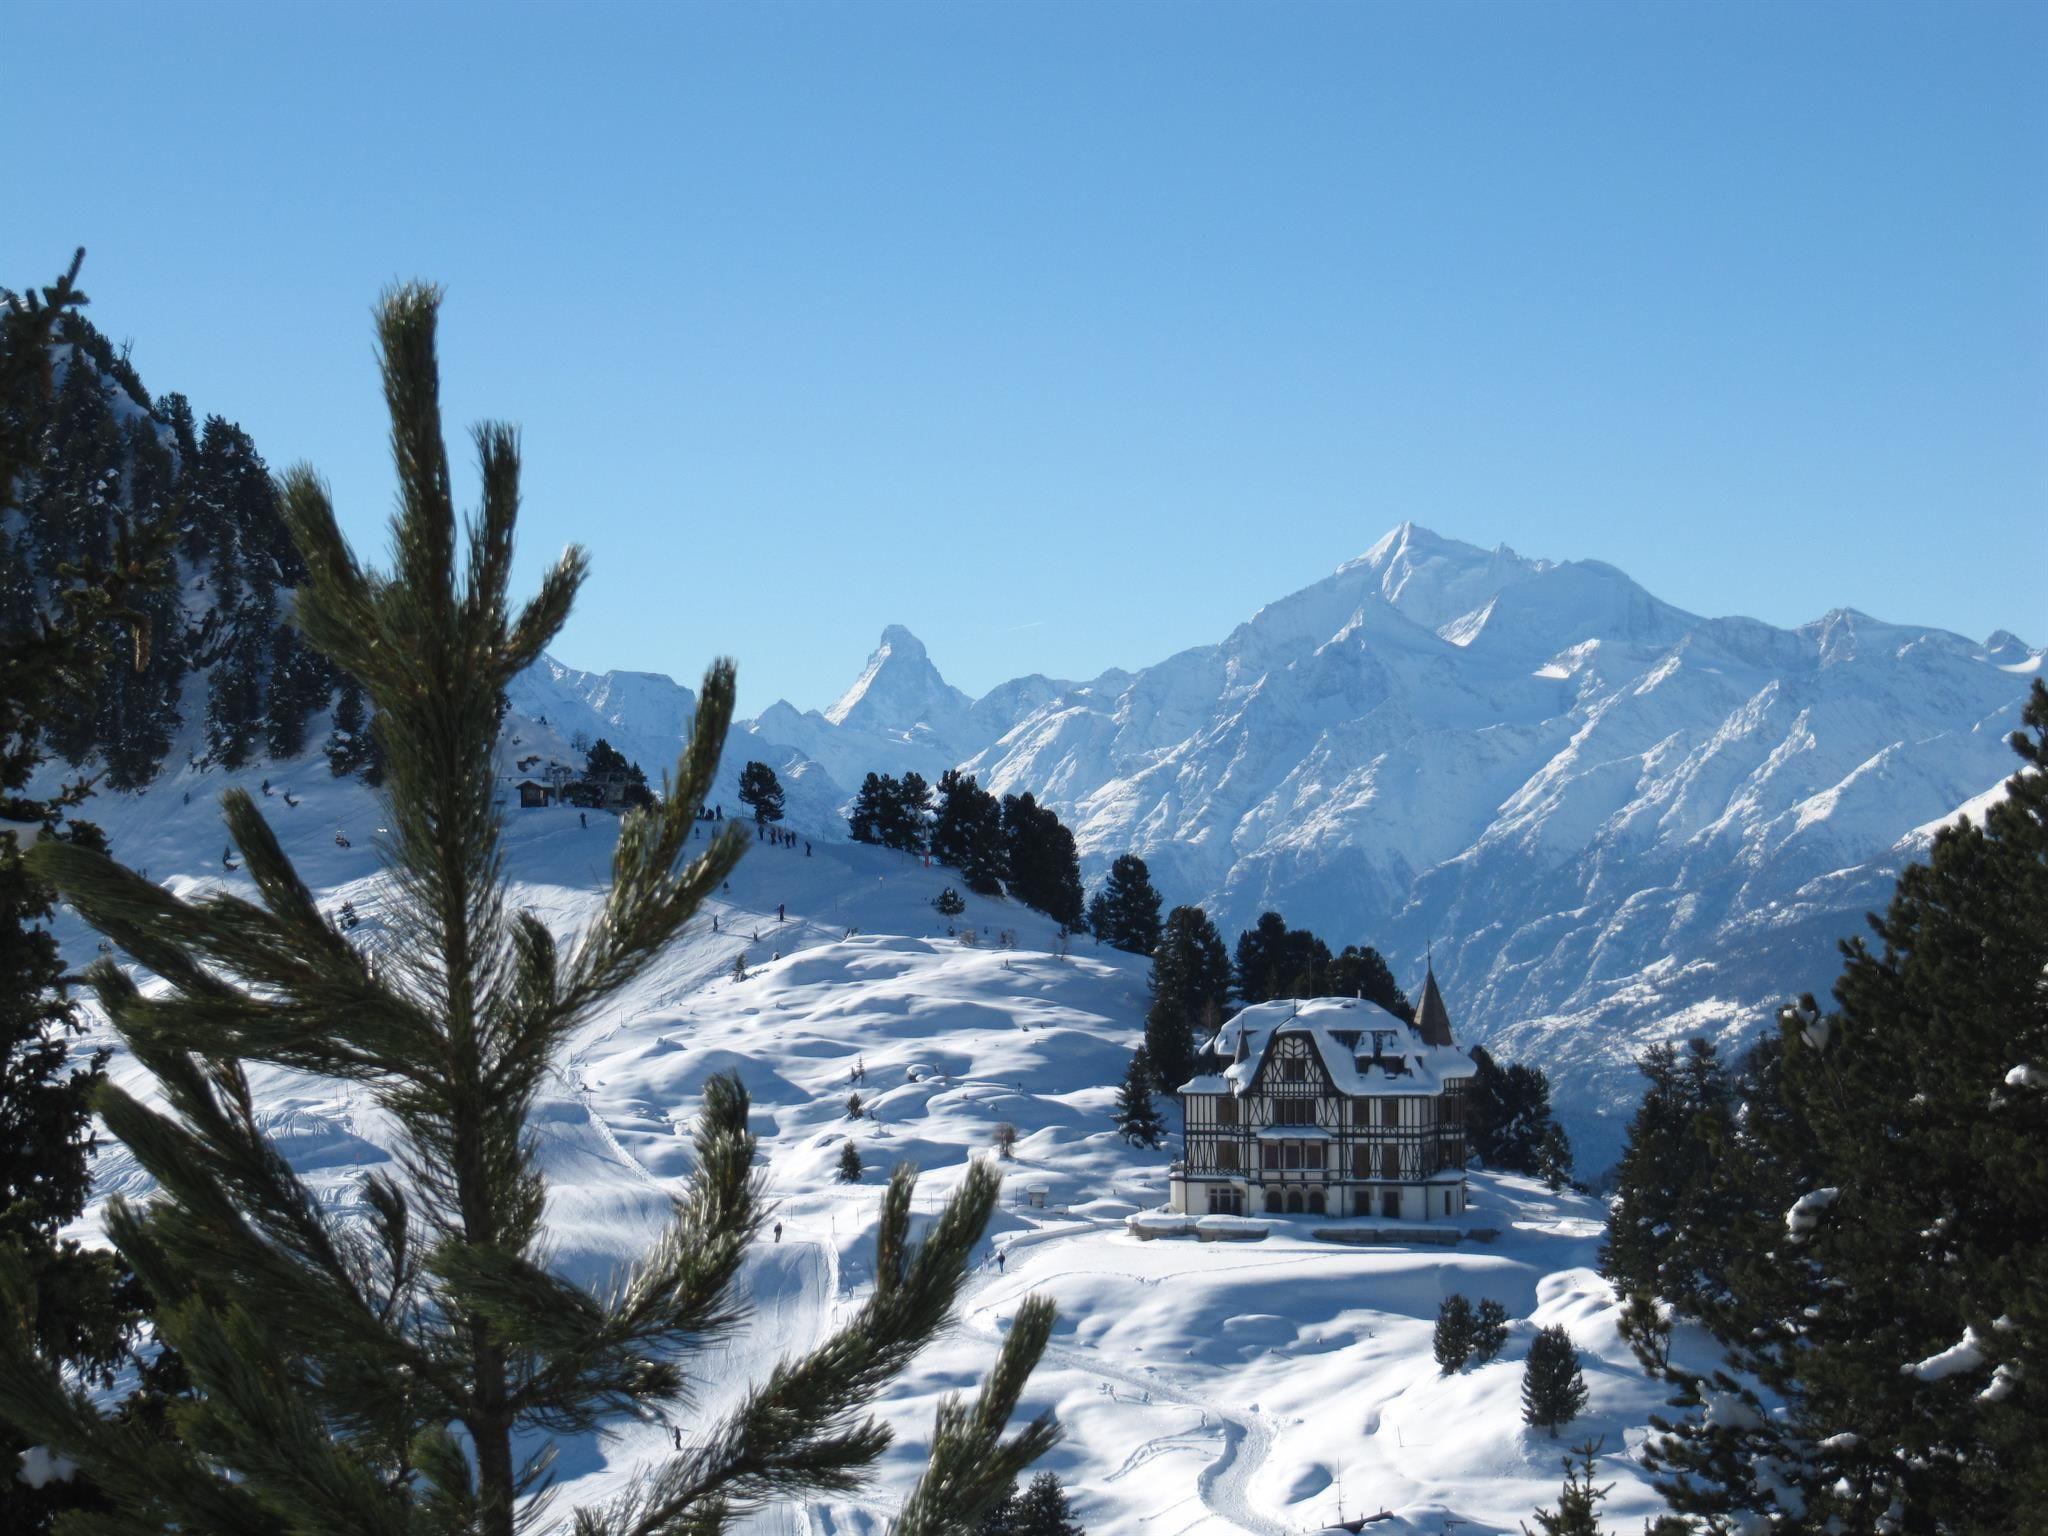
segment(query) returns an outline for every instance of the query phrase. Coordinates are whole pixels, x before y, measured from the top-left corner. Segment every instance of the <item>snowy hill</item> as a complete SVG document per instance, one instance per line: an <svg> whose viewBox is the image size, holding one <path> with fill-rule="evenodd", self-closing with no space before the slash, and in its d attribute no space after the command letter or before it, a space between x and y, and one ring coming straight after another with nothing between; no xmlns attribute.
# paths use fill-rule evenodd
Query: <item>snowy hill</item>
<svg viewBox="0 0 2048 1536"><path fill-rule="evenodd" d="M1220 643L1081 684L1027 676L971 702L945 682L916 638L892 625L854 686L824 713L778 704L746 726L727 756L762 755L800 785L811 816L847 799L863 773L967 767L998 793L1032 790L1075 829L1091 880L1123 851L1143 854L1168 902L1199 901L1230 935L1270 907L1332 943L1371 942L1411 979L1429 945L1462 1032L1547 1065L1588 1172L1610 1161L1636 1087L1631 1061L1650 1040L1691 1032L1744 1036L1784 997L1832 982L1836 939L1862 930L1862 912L1881 902L1911 833L1992 789L2013 766L2004 742L2043 654L2002 631L1983 642L1839 610L1792 631L1741 618L1701 618L1660 601L1612 566L1480 550L1406 523L1324 580L1262 609Z"/></svg>
<svg viewBox="0 0 2048 1536"><path fill-rule="evenodd" d="M1024 1407L1056 1406L1070 1433L1046 1462L1070 1486L1093 1536L1307 1532L1342 1514L1393 1512L1382 1530L1506 1532L1556 1491L1561 1446L1519 1424L1520 1361L1534 1328L1561 1321L1581 1345L1593 1400L1579 1430L1604 1437L1616 1528L1634 1528L1656 1505L1633 1458L1660 1392L1643 1379L1614 1332L1614 1297L1591 1270L1602 1214L1595 1203L1507 1177L1475 1175L1466 1243L1357 1249L1312 1239L1309 1218L1276 1220L1263 1242L1139 1241L1122 1218L1162 1200L1167 1154L1129 1150L1109 1130L1113 1085L1142 1029L1144 964L1084 942L1057 959L1046 920L1002 902L975 900L964 917L981 942L963 946L929 904L947 876L902 854L815 840L813 853L758 844L666 961L574 1037L537 1110L553 1246L564 1269L595 1283L643 1250L691 1162L686 1131L708 1075L737 1070L749 1087L783 1235L758 1247L745 1279L755 1316L703 1383L707 1407L856 1304L867 1281L879 1188L890 1165L917 1161L934 1202L1007 1121L1021 1132L991 1239L1004 1260L974 1278L958 1329L924 1354L882 1407L901 1435L877 1488L760 1523L807 1536L878 1532L918 1466L938 1396L976 1380L1022 1296L1043 1290L1060 1304L1061 1322ZM374 796L315 759L269 766L265 811L326 909L355 904L361 943L382 943ZM332 1209L361 1210L366 1172L391 1162L390 1132L363 1090L262 1069L254 1080L266 1125ZM192 772L94 807L118 854L181 892L247 888L246 876L219 870L217 827L201 807L234 777ZM508 861L516 898L564 936L592 913L618 824L609 815L509 810ZM670 1443L663 1425L624 1425L563 1447L559 1513L627 1487ZM1443 1379L1429 1353L1437 1302L1450 1291L1500 1298L1516 1321L1501 1360ZM134 1162L116 1147L99 1156L96 1193L147 1193ZM851 1136L868 1170L859 1186L835 1183L831 1169ZM62 934L74 960L89 958L91 938L68 920ZM844 1103L858 1069L867 1113L849 1120ZM112 1075L137 1087L138 1069L117 1052ZM732 959L743 950L752 974L733 980Z"/></svg>

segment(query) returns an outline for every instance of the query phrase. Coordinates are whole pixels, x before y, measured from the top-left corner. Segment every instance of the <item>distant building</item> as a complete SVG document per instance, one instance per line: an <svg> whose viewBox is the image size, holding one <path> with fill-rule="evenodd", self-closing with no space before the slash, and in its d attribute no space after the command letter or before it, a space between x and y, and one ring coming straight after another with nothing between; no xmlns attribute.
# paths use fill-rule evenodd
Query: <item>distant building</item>
<svg viewBox="0 0 2048 1536"><path fill-rule="evenodd" d="M544 808L552 803L555 793L554 786L532 778L525 778L514 781L521 808Z"/></svg>
<svg viewBox="0 0 2048 1536"><path fill-rule="evenodd" d="M1477 1068L1453 1043L1448 1016L1432 972L1428 974L1414 1026L1369 1001L1338 998L1272 1001L1245 1008L1220 1029L1204 1053L1215 1066L1180 1087L1186 1147L1169 1174L1169 1208L1185 1214L1312 1214L1423 1221L1461 1214L1465 1204L1465 1094Z"/></svg>

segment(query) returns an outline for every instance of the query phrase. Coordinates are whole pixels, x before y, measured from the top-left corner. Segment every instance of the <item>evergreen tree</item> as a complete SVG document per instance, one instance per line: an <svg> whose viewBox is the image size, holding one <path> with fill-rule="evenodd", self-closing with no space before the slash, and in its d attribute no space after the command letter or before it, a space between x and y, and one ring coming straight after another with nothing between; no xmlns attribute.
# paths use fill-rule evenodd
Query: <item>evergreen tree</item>
<svg viewBox="0 0 2048 1536"><path fill-rule="evenodd" d="M1727 1260L1725 1236L1735 1210L1724 1149L1733 1130L1733 1082L1711 1042L1695 1038L1682 1054L1670 1043L1653 1044L1637 1065L1649 1084L1631 1122L1617 1167L1607 1237L1601 1251L1601 1272L1623 1293L1644 1293L1665 1299L1692 1315L1723 1289Z"/></svg>
<svg viewBox="0 0 2048 1536"><path fill-rule="evenodd" d="M585 758L584 773L586 781L600 786L623 785L629 780L630 765L624 755L604 738L599 738L591 747Z"/></svg>
<svg viewBox="0 0 2048 1536"><path fill-rule="evenodd" d="M265 703L264 734L266 749L273 758L296 757L305 747L307 723L312 713L324 705L331 688L331 673L323 658L306 645L291 625L281 624L271 632L269 682Z"/></svg>
<svg viewBox="0 0 2048 1536"><path fill-rule="evenodd" d="M974 1529L974 1536L1017 1536L1017 1491L1013 1485L998 1502L991 1507Z"/></svg>
<svg viewBox="0 0 2048 1536"><path fill-rule="evenodd" d="M914 853L926 851L930 831L932 790L923 776L914 771L907 771L898 783L886 845Z"/></svg>
<svg viewBox="0 0 2048 1536"><path fill-rule="evenodd" d="M713 666L669 802L625 817L600 917L566 950L532 915L508 913L492 762L506 686L561 628L586 566L572 548L522 611L507 606L518 477L516 437L504 426L478 429L482 510L460 539L438 411L433 290L411 285L388 295L380 314L383 370L401 489L393 575L367 575L341 537L320 481L303 469L286 479L289 514L311 570L296 610L308 638L364 683L379 714L394 873L385 917L397 940L371 960L325 920L250 797L230 791L224 813L260 899L190 903L92 851L48 839L26 864L162 982L147 996L110 960L90 973L103 1010L155 1084L150 1103L104 1084L94 1106L160 1191L147 1208L113 1201L106 1230L158 1301L157 1328L190 1372L193 1397L179 1440L152 1440L110 1420L37 1337L35 1296L18 1254L0 1247L0 1413L89 1472L121 1508L121 1531L437 1531L509 1536L534 1514L545 1462L520 1461L538 1433L589 1433L610 1416L673 1410L689 1380L682 1362L734 1324L733 1287L763 1217L745 1089L729 1076L706 1082L693 1177L663 1238L622 1283L594 1295L547 1267L531 1107L567 1036L652 965L747 846L732 827L686 858L733 707L732 666ZM909 1243L914 1176L900 1168L882 1202L873 1293L821 1348L785 1363L617 1505L576 1513L581 1536L704 1532L746 1504L853 1486L890 1443L887 1429L861 1411L947 1320L997 1193L997 1174L978 1163L917 1246ZM904 1508L902 1530L964 1531L1056 1434L1049 1418L999 1439L1051 1326L1051 1305L1034 1299L1020 1310L979 1403L940 1405L929 1467ZM408 1149L393 1173L371 1175L361 1224L326 1210L262 1133L245 1069L251 1061L368 1085Z"/></svg>
<svg viewBox="0 0 2048 1536"><path fill-rule="evenodd" d="M965 910L965 901L954 887L947 885L935 900L935 909L943 916L950 918L960 916Z"/></svg>
<svg viewBox="0 0 2048 1536"><path fill-rule="evenodd" d="M1509 1329L1506 1307L1495 1298L1483 1298L1478 1306L1472 1332L1472 1350L1477 1363L1486 1364L1496 1358L1506 1342Z"/></svg>
<svg viewBox="0 0 2048 1536"><path fill-rule="evenodd" d="M66 701L92 696L128 662L148 663L148 619L140 601L165 580L170 534L161 523L139 530L122 518L104 563L80 551L55 574L54 612L35 600L21 621L0 628L0 1261L8 1264L10 1325L23 1329L43 1356L91 1388L108 1389L139 1323L134 1285L114 1256L61 1238L58 1233L85 1208L93 1151L92 1100L104 1080L104 1053L73 1057L68 1040L80 1025L65 988L65 966L50 927L56 894L24 858L25 846L44 839L89 848L104 846L96 829L73 814L90 791L82 781L32 793L31 782L46 756L44 733ZM23 297L0 293L0 507L9 506L37 462L52 382L51 351L57 321L86 299L75 285L83 251L56 283ZM15 1475L31 1439L0 1420L0 1531L41 1533L61 1511L101 1507L105 1502L87 1476L34 1489ZM124 625L132 629L132 645L109 644Z"/></svg>
<svg viewBox="0 0 2048 1536"><path fill-rule="evenodd" d="M857 1146L850 1137L842 1145L842 1149L838 1159L836 1173L839 1183L858 1183L863 1176L863 1162Z"/></svg>
<svg viewBox="0 0 2048 1536"><path fill-rule="evenodd" d="M1332 996L1361 998L1373 1002L1400 1018L1413 1022L1414 1007L1396 981L1389 966L1377 950L1369 946L1347 945L1329 965L1329 990Z"/></svg>
<svg viewBox="0 0 2048 1536"><path fill-rule="evenodd" d="M1304 998L1331 995L1333 961L1327 946L1308 929L1289 929L1280 914L1270 911L1261 915L1252 929L1240 933L1235 952L1235 983L1239 1001L1247 1005L1283 998Z"/></svg>
<svg viewBox="0 0 2048 1536"><path fill-rule="evenodd" d="M1570 1335L1560 1324L1540 1330L1532 1341L1526 1361L1522 1387L1523 1419L1530 1427L1545 1427L1554 1439L1560 1426L1577 1417L1589 1395Z"/></svg>
<svg viewBox="0 0 2048 1536"><path fill-rule="evenodd" d="M1601 1441L1589 1440L1564 1457L1565 1479L1556 1511L1537 1509L1535 1519L1542 1536L1603 1536L1598 1515L1599 1506L1612 1491L1613 1484L1595 1486L1593 1476ZM1536 1536L1524 1525L1524 1536Z"/></svg>
<svg viewBox="0 0 2048 1536"><path fill-rule="evenodd" d="M1474 1153L1486 1165L1511 1172L1542 1176L1561 1167L1568 1172L1570 1161L1569 1145L1553 1116L1548 1078L1542 1071L1516 1062L1502 1069L1482 1047L1474 1046L1470 1053L1477 1070L1467 1091L1466 1114L1468 1137Z"/></svg>
<svg viewBox="0 0 2048 1536"><path fill-rule="evenodd" d="M1561 1125L1553 1120L1544 1127L1536 1149L1536 1171L1552 1194L1560 1192L1571 1183L1573 1159L1568 1136Z"/></svg>
<svg viewBox="0 0 2048 1536"><path fill-rule="evenodd" d="M1069 1498L1053 1473L1041 1472L1035 1476L1015 1503L1012 1530L1015 1536L1085 1536L1085 1529L1074 1517Z"/></svg>
<svg viewBox="0 0 2048 1536"><path fill-rule="evenodd" d="M940 809L931 835L931 853L937 861L960 872L969 891L986 896L1001 896L1010 873L1000 805L991 794L981 789L974 778L948 769L939 780Z"/></svg>
<svg viewBox="0 0 2048 1536"><path fill-rule="evenodd" d="M1455 1293L1441 1300L1433 1334L1433 1354L1442 1374L1449 1375L1461 1370L1474 1350L1476 1323L1471 1303L1461 1294Z"/></svg>
<svg viewBox="0 0 2048 1536"><path fill-rule="evenodd" d="M744 766L739 779L738 796L741 804L751 809L757 823L778 823L784 818L784 793L773 770L764 762L750 761Z"/></svg>
<svg viewBox="0 0 2048 1536"><path fill-rule="evenodd" d="M1808 1000L1784 1013L1771 1048L1744 1064L1739 1136L1728 1145L1746 1196L1730 1233L1726 1298L1707 1297L1701 1316L1726 1353L1726 1367L1703 1379L1668 1370L1695 1411L1649 1444L1672 1507L1720 1529L1768 1523L1779 1529L1983 1533L2033 1528L2048 1503L2048 1442L2039 1434L2041 1384L2048 1367L2048 1073L2048 813L2048 688L2034 681L2014 745L2024 764L1978 822L1960 821L1936 834L1925 862L1906 866L1885 914L1871 919L1876 942L1850 941L1828 1015Z"/></svg>
<svg viewBox="0 0 2048 1536"><path fill-rule="evenodd" d="M1150 980L1152 999L1146 1018L1146 1047L1163 1092L1172 1093L1195 1072L1197 1036L1212 1037L1228 1005L1232 971L1219 933L1200 906L1179 906L1171 911L1154 952Z"/></svg>
<svg viewBox="0 0 2048 1536"><path fill-rule="evenodd" d="M338 777L359 773L368 774L378 761L373 733L368 720L361 685L351 676L344 673L339 684L332 719L332 729L324 748L332 773Z"/></svg>
<svg viewBox="0 0 2048 1536"><path fill-rule="evenodd" d="M850 836L853 841L873 845L882 845L892 823L897 817L896 805L900 797L900 788L894 778L869 772L858 789L850 819Z"/></svg>
<svg viewBox="0 0 2048 1536"><path fill-rule="evenodd" d="M1008 871L1009 894L1072 930L1082 927L1086 899L1080 879L1077 848L1071 833L1049 807L1042 807L1030 793L1003 797L1002 824Z"/></svg>
<svg viewBox="0 0 2048 1536"><path fill-rule="evenodd" d="M1114 1119L1116 1131L1126 1143L1151 1149L1159 1145L1165 1131L1153 1097L1155 1072L1145 1046L1141 1043L1133 1053L1120 1088Z"/></svg>
<svg viewBox="0 0 2048 1536"><path fill-rule="evenodd" d="M1158 948L1161 937L1160 899L1149 878L1149 870L1143 859L1129 854L1116 858L1101 889L1090 904L1087 915L1089 929L1095 938L1125 952L1149 956Z"/></svg>

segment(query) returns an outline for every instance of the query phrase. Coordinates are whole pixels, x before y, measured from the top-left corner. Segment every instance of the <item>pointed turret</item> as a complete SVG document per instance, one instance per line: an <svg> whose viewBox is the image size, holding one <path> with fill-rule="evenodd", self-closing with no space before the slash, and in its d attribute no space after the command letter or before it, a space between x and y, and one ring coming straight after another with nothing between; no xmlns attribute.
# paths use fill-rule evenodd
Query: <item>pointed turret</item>
<svg viewBox="0 0 2048 1536"><path fill-rule="evenodd" d="M1448 1013L1433 975L1433 959L1427 967L1423 995L1417 1010L1415 1027L1426 1045L1448 1047L1454 1045Z"/></svg>

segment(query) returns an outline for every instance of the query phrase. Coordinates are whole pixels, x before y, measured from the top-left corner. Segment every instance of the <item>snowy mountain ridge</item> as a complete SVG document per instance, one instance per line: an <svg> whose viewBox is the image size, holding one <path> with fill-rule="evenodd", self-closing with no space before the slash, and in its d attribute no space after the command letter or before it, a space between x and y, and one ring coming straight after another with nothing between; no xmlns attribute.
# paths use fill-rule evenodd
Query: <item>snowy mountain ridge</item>
<svg viewBox="0 0 2048 1536"><path fill-rule="evenodd" d="M1483 550L1405 522L1323 580L1262 607L1219 643L1081 683L1025 676L973 700L948 684L910 631L892 624L852 688L823 713L778 703L741 729L728 758L760 757L802 784L806 815L846 801L864 773L965 767L998 794L1031 790L1074 827L1091 880L1126 850L1145 856L1168 903L1199 901L1230 935L1270 907L1338 944L1371 942L1407 977L1434 944L1439 976L1474 1036L1548 1064L1589 1170L1605 1166L1634 1093L1633 1058L1646 1042L1678 1032L1744 1036L1785 996L1830 984L1838 938L1861 931L1863 911L1882 902L1912 830L1946 818L2012 771L2006 740L2043 652L2002 631L1982 641L1839 609L1792 630L1741 617L1701 617L1658 599L1612 565ZM556 692L596 697L561 674Z"/></svg>

